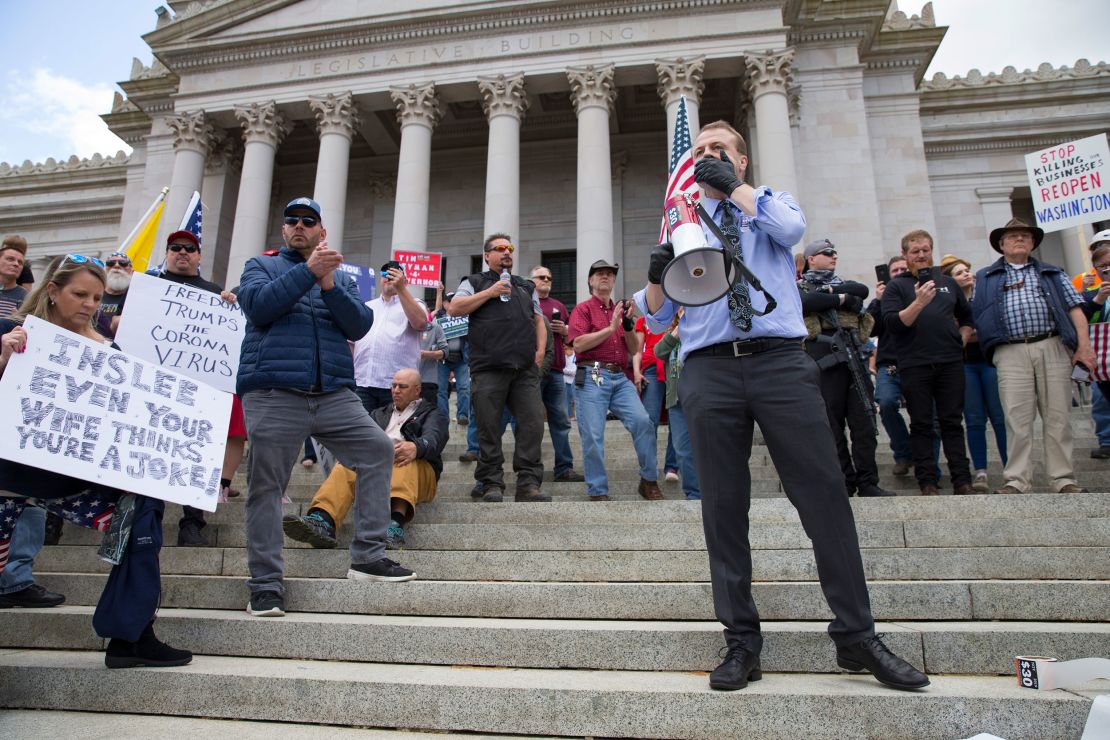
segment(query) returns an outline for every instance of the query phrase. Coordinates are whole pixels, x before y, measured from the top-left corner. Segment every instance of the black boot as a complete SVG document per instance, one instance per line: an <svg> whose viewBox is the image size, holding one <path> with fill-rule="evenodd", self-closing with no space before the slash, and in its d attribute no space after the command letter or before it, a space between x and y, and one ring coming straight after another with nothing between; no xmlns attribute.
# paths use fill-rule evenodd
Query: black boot
<svg viewBox="0 0 1110 740"><path fill-rule="evenodd" d="M53 546L59 544L60 538L62 533L63 519L54 513L48 512L47 514L45 528L45 537L44 544Z"/></svg>
<svg viewBox="0 0 1110 740"><path fill-rule="evenodd" d="M155 636L152 623L145 628L138 641L132 642L112 637L108 645L105 657L105 663L108 668L158 667L182 666L191 662L193 655L190 651L176 649L161 641Z"/></svg>

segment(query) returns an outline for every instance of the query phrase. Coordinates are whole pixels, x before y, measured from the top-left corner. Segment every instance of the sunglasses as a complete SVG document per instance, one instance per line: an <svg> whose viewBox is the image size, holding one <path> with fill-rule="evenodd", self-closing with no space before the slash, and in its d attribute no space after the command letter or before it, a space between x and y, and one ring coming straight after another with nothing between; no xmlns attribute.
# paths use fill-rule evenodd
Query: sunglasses
<svg viewBox="0 0 1110 740"><path fill-rule="evenodd" d="M319 222L318 218L311 216L284 216L284 224L291 227L295 226L300 222L307 228L315 227Z"/></svg>
<svg viewBox="0 0 1110 740"><path fill-rule="evenodd" d="M488 251L495 251L499 252L504 253L506 252L510 254L514 252L514 247L511 245L500 245L491 247Z"/></svg>
<svg viewBox="0 0 1110 740"><path fill-rule="evenodd" d="M103 261L95 257L88 257L81 254L72 253L66 255L61 264L67 262L71 262L75 264L80 264L91 263L98 266L103 269L105 266Z"/></svg>
<svg viewBox="0 0 1110 740"><path fill-rule="evenodd" d="M825 248L815 253L815 255L821 255L827 257L833 257L837 255L837 250L829 248Z"/></svg>
<svg viewBox="0 0 1110 740"><path fill-rule="evenodd" d="M193 244L171 244L168 248L169 251L174 252L179 252L183 251L189 254L193 254L199 251L199 247Z"/></svg>
<svg viewBox="0 0 1110 740"><path fill-rule="evenodd" d="M552 277L545 275L536 275L531 279L538 280L548 282L552 281Z"/></svg>
<svg viewBox="0 0 1110 740"><path fill-rule="evenodd" d="M105 266L108 268L114 268L118 267L123 268L130 266L131 264L130 260L116 259L110 259L105 262Z"/></svg>

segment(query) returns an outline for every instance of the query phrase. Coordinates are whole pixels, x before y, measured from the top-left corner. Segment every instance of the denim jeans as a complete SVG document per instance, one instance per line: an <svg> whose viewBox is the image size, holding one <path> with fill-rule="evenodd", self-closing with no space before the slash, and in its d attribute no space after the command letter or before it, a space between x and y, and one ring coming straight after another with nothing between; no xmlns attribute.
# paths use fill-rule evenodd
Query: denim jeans
<svg viewBox="0 0 1110 740"><path fill-rule="evenodd" d="M647 382L641 398L656 431L660 425L663 407L665 402L666 390L666 383L657 379L657 367L654 365L644 370L643 375ZM665 470L678 470L678 465L676 452L673 440L672 431L668 427L668 440L664 466Z"/></svg>
<svg viewBox="0 0 1110 740"><path fill-rule="evenodd" d="M569 420L576 416L575 411L575 388L573 383L564 382L565 388L566 411Z"/></svg>
<svg viewBox="0 0 1110 740"><path fill-rule="evenodd" d="M569 419L565 412L564 379L561 371L548 371L540 381L540 391L542 400L547 412L547 420L554 451L554 475L557 476L573 468L573 455L569 440L569 434L571 427Z"/></svg>
<svg viewBox="0 0 1110 740"><path fill-rule="evenodd" d="M470 375L468 363L468 352L464 349L462 360L452 363L442 362L438 363L438 407L450 421L449 400L449 378L452 371L455 375L456 392L457 400L456 419L470 418Z"/></svg>
<svg viewBox="0 0 1110 740"><path fill-rule="evenodd" d="M987 455L986 422L989 417L1003 465L1007 462L1005 418L998 390L997 371L993 366L985 362L964 363L966 383L964 412L967 430L967 442L974 468L978 470L987 468Z"/></svg>
<svg viewBox="0 0 1110 740"><path fill-rule="evenodd" d="M1101 391L1097 383L1091 383L1092 403L1091 413L1099 446L1104 447L1110 446L1110 400Z"/></svg>
<svg viewBox="0 0 1110 740"><path fill-rule="evenodd" d="M668 408L670 435L670 439L674 441L673 448L676 454L685 498L691 500L700 500L701 496L692 451L688 427L680 403Z"/></svg>
<svg viewBox="0 0 1110 740"><path fill-rule="evenodd" d="M894 366L893 375L889 373L886 367L880 365L877 369L875 394L879 409L880 417L890 439L890 445L895 461L899 463L910 463L913 455L910 450L909 431L899 409L899 404L901 397L901 385L900 376Z"/></svg>
<svg viewBox="0 0 1110 740"><path fill-rule="evenodd" d="M584 470L589 496L607 495L609 491L605 462L604 436L607 412L611 410L631 433L638 460L641 478L655 482L658 477L654 427L633 385L623 373L601 370L601 386L596 384L588 371L583 387L576 389L577 420L583 447Z"/></svg>
<svg viewBox="0 0 1110 740"><path fill-rule="evenodd" d="M0 594L8 594L20 591L34 584L32 569L34 559L43 547L45 536L46 509L30 506L25 506L14 528L10 543L8 565L0 576Z"/></svg>

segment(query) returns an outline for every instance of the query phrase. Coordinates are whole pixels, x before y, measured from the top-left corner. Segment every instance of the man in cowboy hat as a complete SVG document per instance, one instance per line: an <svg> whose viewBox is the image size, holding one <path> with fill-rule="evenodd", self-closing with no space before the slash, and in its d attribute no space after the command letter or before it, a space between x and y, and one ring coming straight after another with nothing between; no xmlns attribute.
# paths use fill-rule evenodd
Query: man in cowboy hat
<svg viewBox="0 0 1110 740"><path fill-rule="evenodd" d="M1044 231L1014 218L989 234L990 245L1003 257L976 273L976 293L972 302L974 322L983 351L997 368L1000 395L1006 418L1008 456L1001 493L1028 493L1032 488L1032 450L1033 422L1039 408L1042 417L1046 470L1056 491L1064 493L1085 492L1075 480L1072 461L1073 443L1070 422L1072 366L1081 363L1089 367L1095 362L1088 335L1087 320L1081 308L1083 301L1061 268L1044 263L1030 256L1043 240Z"/></svg>

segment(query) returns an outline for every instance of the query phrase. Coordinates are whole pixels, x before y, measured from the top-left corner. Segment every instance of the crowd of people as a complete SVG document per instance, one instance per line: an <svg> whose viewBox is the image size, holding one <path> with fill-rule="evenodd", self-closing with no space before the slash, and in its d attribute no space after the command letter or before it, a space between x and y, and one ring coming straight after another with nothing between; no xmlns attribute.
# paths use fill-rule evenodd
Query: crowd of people
<svg viewBox="0 0 1110 740"><path fill-rule="evenodd" d="M881 272L871 302L867 285L837 275L838 249L822 238L791 254L806 228L803 213L791 194L746 184L747 142L725 122L705 125L694 143L695 172L707 213L706 240L762 277L763 299L743 279L707 306L679 306L666 295L660 283L674 248L665 242L652 252L646 286L630 300L614 295L620 265L599 259L588 268L589 298L570 309L552 296L552 271L540 264L526 278L513 274L515 246L511 234L491 233L482 244L486 270L465 277L451 293L440 287L432 310L413 291L401 263L382 264L378 297L364 303L338 252L328 246L321 206L309 197L295 198L282 212L283 247L248 260L238 287L230 291L200 277L201 243L189 230L171 233L157 277L217 294L247 317L221 482L221 501L239 495L230 487L248 439L246 513L249 615L272 618L285 615L283 536L331 549L351 512L349 579L400 582L417 576L385 553L402 549L418 507L434 499L450 430L449 389L456 390L455 422L468 441L460 461L474 464L474 501L497 503L507 495L502 439L513 428L514 502L547 502L542 447L546 422L553 450L552 481L581 484L591 502L610 501L605 439L608 419L618 419L632 438L642 499L663 500L661 481L680 481L684 498L705 501L702 509L717 616L725 626L728 653L709 679L713 689L736 690L761 677L759 620L751 593L751 555L747 535L752 435L758 423L788 496L814 546L821 583L835 617L830 629L841 667L869 671L893 688L921 688L929 681L875 637L849 496L887 497L876 462L879 420L888 431L896 478L913 473L922 495L937 495L943 487L938 453L943 449L953 494L989 492L986 422L990 420L1004 471L999 493L1027 493L1032 484L1032 425L1038 413L1044 422L1045 468L1057 492L1083 492L1073 472L1070 416L1073 368L1095 365L1087 323L1105 322L1110 286L1110 232L1099 232L1091 246L1094 270L1075 279L1033 257L1043 231L1015 219L987 236L999 259L973 273L969 261L947 254L934 266L934 239L925 230L911 230ZM65 599L34 584L31 565L47 534L46 512L111 533L126 519L127 552L112 571L93 624L108 643L108 667L183 665L192 655L159 642L152 630L159 589L162 502L4 460L0 465L0 606L54 606ZM36 288L24 264L27 241L8 236L0 249L2 368L27 345L23 319L34 315L100 343L113 343L134 268L125 253L104 261L75 253L55 259ZM319 461L327 477L303 515L285 514L282 505L293 466ZM1094 413L1100 445L1092 456L1110 459L1110 386L1098 383ZM178 545L206 546L204 512L186 507L178 528ZM574 469L571 422L580 430L582 474ZM660 470L657 435L666 420L668 450ZM134 517L115 516L122 505L137 511Z"/></svg>

